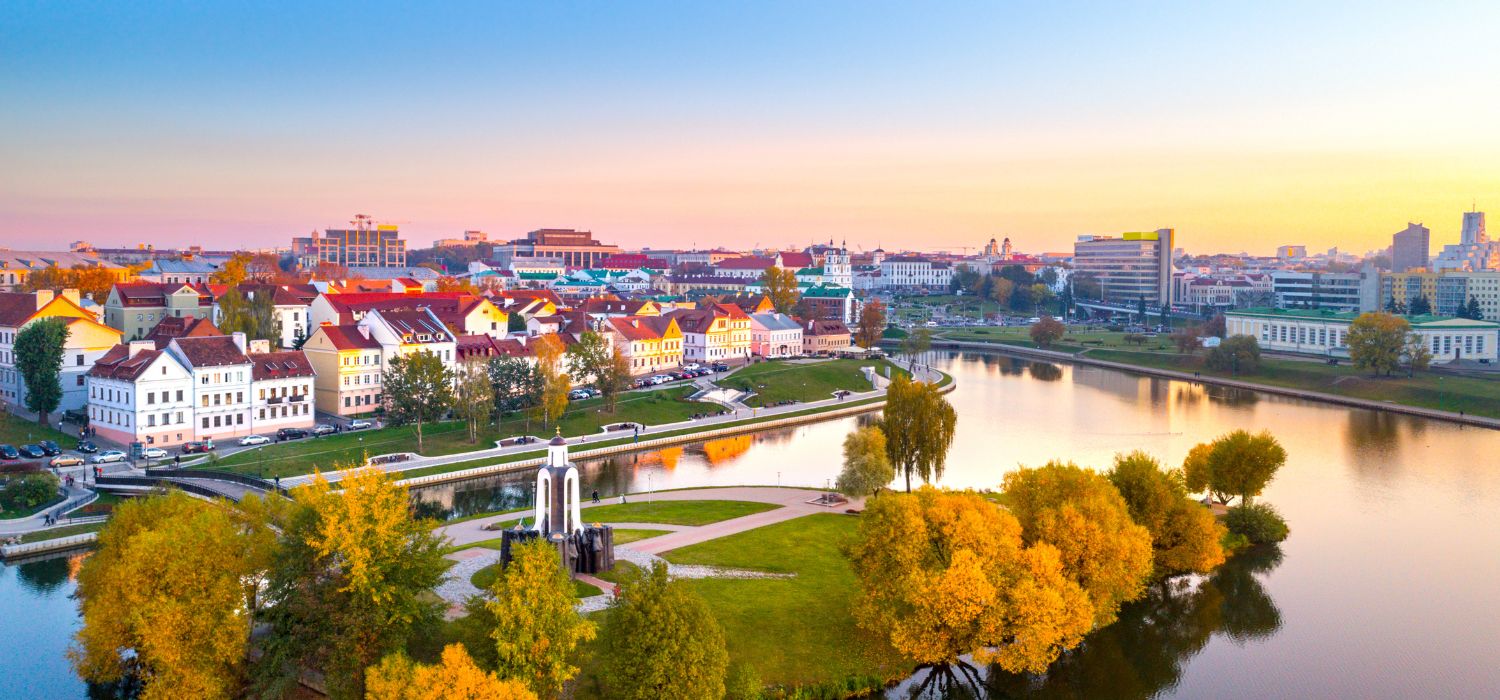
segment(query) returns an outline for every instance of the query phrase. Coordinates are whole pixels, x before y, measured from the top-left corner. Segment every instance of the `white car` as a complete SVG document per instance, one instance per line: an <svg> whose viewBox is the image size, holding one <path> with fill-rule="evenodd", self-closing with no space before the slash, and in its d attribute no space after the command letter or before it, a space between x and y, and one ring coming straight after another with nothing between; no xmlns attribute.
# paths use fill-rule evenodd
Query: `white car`
<svg viewBox="0 0 1500 700"><path fill-rule="evenodd" d="M143 452L143 456L150 459L164 459L169 456L167 452L159 448L146 448Z"/></svg>
<svg viewBox="0 0 1500 700"><path fill-rule="evenodd" d="M355 420L350 422L348 428L351 430L356 430L367 429L373 426L370 421L362 420Z"/></svg>
<svg viewBox="0 0 1500 700"><path fill-rule="evenodd" d="M270 442L270 439L264 436L256 435L252 435L240 439L239 444L243 446L248 446L266 444Z"/></svg>
<svg viewBox="0 0 1500 700"><path fill-rule="evenodd" d="M126 453L116 450L108 450L100 453L92 457L90 461L96 464L119 462L126 460Z"/></svg>
<svg viewBox="0 0 1500 700"><path fill-rule="evenodd" d="M335 427L328 424L318 424L310 431L314 435L325 435L335 433Z"/></svg>

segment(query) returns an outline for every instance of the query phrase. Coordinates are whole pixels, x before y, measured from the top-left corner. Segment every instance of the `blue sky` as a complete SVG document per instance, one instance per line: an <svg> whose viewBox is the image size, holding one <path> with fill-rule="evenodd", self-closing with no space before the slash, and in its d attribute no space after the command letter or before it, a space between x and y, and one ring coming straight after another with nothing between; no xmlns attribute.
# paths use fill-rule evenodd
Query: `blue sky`
<svg viewBox="0 0 1500 700"><path fill-rule="evenodd" d="M624 245L791 244L834 235L872 244L970 246L1007 234L1028 250L1065 248L1075 234L1174 226L1189 249L1266 250L1281 242L1364 250L1386 244L1407 219L1428 221L1438 238L1455 237L1460 212L1498 189L1496 8L1486 5L1249 3L1236 5L1061 3L473 3L416 4L12 3L0 8L0 158L13 166L0 173L0 243L29 248L80 237L99 243L233 241L267 246L363 212L396 221L417 241L476 227L505 237L543 226L591 228Z"/></svg>

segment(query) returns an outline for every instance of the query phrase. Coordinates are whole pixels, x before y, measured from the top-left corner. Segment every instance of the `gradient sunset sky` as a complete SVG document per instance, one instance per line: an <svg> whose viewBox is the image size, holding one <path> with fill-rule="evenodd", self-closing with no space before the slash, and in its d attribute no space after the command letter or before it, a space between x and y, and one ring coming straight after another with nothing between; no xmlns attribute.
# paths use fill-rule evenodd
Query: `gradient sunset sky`
<svg viewBox="0 0 1500 700"><path fill-rule="evenodd" d="M1361 252L1386 246L1409 219L1432 226L1435 246L1457 240L1460 217L1473 203L1500 213L1500 3L1154 3L616 2L350 3L7 2L0 9L0 246L57 249L78 238L102 245L272 246L363 213L396 222L416 245L476 228L504 239L541 226L585 228L623 246L799 245L832 237L869 249L978 247L991 237L1010 236L1021 251L1070 250L1075 235L1173 227L1187 250L1268 253L1281 243Z"/></svg>

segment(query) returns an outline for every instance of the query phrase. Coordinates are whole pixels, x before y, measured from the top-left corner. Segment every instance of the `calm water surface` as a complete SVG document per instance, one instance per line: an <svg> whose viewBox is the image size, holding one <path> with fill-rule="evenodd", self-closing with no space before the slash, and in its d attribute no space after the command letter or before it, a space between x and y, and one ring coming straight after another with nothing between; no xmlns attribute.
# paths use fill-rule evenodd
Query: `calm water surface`
<svg viewBox="0 0 1500 700"><path fill-rule="evenodd" d="M1115 453L1141 448L1174 465L1197 443L1236 428L1272 430L1290 453L1288 462L1264 496L1287 516L1293 534L1281 547L1238 558L1211 578L1181 581L1122 612L1120 623L1094 635L1044 681L1010 678L990 679L997 693L1071 697L1500 697L1500 527L1500 432L1157 379L1106 370L1028 362L988 353L932 353L932 363L954 375L960 386L950 397L961 419L943 486L995 488L1008 470L1057 458L1103 468ZM825 486L838 470L842 438L862 417L583 463L585 491L597 488L602 494L709 485L762 484ZM76 623L68 566L46 562L50 577L11 566L0 573L0 648L10 672L0 674L0 697L83 697L83 687L68 671L61 654ZM434 511L453 516L529 503L529 479L515 474L422 489L416 497Z"/></svg>

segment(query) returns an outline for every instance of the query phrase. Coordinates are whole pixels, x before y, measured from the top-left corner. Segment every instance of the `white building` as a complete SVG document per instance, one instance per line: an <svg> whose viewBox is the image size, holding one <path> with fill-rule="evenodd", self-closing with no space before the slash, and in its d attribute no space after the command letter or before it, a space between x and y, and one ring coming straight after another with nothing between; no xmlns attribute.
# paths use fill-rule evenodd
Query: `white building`
<svg viewBox="0 0 1500 700"><path fill-rule="evenodd" d="M912 291L922 289L946 289L951 283L953 272L951 264L944 262L936 262L920 256L891 256L883 259L879 265L881 288L896 291Z"/></svg>
<svg viewBox="0 0 1500 700"><path fill-rule="evenodd" d="M224 439L252 434L251 407L252 364L246 353L246 339L243 333L237 332L230 336L206 336L173 338L165 350L190 371L192 384L193 425L197 439Z"/></svg>
<svg viewBox="0 0 1500 700"><path fill-rule="evenodd" d="M58 294L48 289L31 292L0 292L0 402L11 407L24 407L27 389L22 375L16 368L15 342L20 331L38 321L54 318L67 326L68 334L64 343L60 382L62 393L58 410L80 410L87 405L86 375L96 361L119 343L122 337L122 332L99 323L96 317L82 306L77 290L67 289Z"/></svg>
<svg viewBox="0 0 1500 700"><path fill-rule="evenodd" d="M194 388L191 371L173 354L156 348L154 341L139 340L115 346L96 361L86 376L90 425L102 438L120 444L137 442L160 447L176 445L195 439L193 418Z"/></svg>
<svg viewBox="0 0 1500 700"><path fill-rule="evenodd" d="M253 432L265 434L284 428L311 428L314 424L314 395L315 372L308 357L300 350L270 352L263 341L254 341L249 358L252 364L252 402L251 411Z"/></svg>
<svg viewBox="0 0 1500 700"><path fill-rule="evenodd" d="M1256 338L1263 350L1345 358L1349 356L1347 343L1348 329L1359 313L1326 310L1250 309L1225 313L1227 336L1246 335ZM1413 332L1420 337L1431 352L1434 365L1460 360L1487 360L1493 363L1497 358L1497 348L1500 344L1500 323L1433 316L1408 317Z"/></svg>
<svg viewBox="0 0 1500 700"><path fill-rule="evenodd" d="M800 355L802 347L802 329L798 322L787 315L774 312L751 314L751 352L755 355L768 358L774 358Z"/></svg>
<svg viewBox="0 0 1500 700"><path fill-rule="evenodd" d="M187 284L204 285L209 284L213 275L220 270L218 265L199 260L177 260L157 259L147 268L138 274L140 281L170 284Z"/></svg>
<svg viewBox="0 0 1500 700"><path fill-rule="evenodd" d="M1336 311L1360 312L1380 309L1380 275L1371 265L1362 271L1351 273L1292 271L1277 270L1270 273L1274 303L1279 308L1329 309Z"/></svg>

